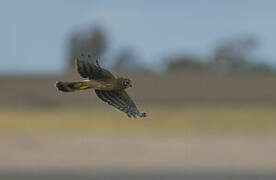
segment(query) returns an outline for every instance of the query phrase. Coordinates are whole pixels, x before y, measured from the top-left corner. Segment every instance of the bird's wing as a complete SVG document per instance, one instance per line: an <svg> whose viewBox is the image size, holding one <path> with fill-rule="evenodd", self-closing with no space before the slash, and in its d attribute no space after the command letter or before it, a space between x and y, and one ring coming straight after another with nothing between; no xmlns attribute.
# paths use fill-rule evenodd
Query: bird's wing
<svg viewBox="0 0 276 180"><path fill-rule="evenodd" d="M100 67L99 63L98 62L98 58L97 58L94 56L81 54L81 56L77 58L76 59L77 70L81 77L90 79L101 80L111 79L115 79L115 78L112 74L112 73L105 69Z"/></svg>
<svg viewBox="0 0 276 180"><path fill-rule="evenodd" d="M120 110L121 111L125 112L128 116L129 117L136 117L136 115L140 117L146 117L146 113L140 113L135 104L132 100L124 90L114 90L110 91L102 90L95 90L96 93L99 98L110 105L111 105Z"/></svg>

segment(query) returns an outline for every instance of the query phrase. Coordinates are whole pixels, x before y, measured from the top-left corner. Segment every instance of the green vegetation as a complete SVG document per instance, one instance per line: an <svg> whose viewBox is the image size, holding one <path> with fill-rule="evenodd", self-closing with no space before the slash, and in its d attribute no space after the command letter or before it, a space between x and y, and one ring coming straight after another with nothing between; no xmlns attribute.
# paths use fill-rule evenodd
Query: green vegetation
<svg viewBox="0 0 276 180"><path fill-rule="evenodd" d="M61 132L80 133L91 133L97 135L163 135L167 136L172 135L180 135L187 136L207 133L217 135L247 133L262 133L260 134L274 133L276 129L276 112L274 107L244 107L240 108L226 107L202 107L160 108L156 107L152 109L148 109L149 117L145 119L129 119L122 113L120 113L108 107L103 109L98 108L93 110L89 109L74 108L56 109L34 109L16 110L8 109L0 111L1 115L0 120L0 133L15 133L19 132L30 133L57 133Z"/></svg>

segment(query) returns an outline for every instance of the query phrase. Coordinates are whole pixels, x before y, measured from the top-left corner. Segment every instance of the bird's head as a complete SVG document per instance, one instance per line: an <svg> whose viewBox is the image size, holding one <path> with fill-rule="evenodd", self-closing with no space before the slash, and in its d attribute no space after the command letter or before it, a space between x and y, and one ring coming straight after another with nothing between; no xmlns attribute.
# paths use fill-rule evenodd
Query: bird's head
<svg viewBox="0 0 276 180"><path fill-rule="evenodd" d="M132 87L132 83L131 80L125 78L121 78L121 84L124 89L131 87Z"/></svg>

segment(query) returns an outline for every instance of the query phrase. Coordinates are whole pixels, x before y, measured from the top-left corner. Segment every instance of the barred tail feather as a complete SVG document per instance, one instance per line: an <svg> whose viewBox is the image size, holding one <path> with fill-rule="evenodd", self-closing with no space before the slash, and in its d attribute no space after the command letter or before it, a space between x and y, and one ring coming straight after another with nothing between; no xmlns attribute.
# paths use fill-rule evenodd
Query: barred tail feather
<svg viewBox="0 0 276 180"><path fill-rule="evenodd" d="M66 82L58 81L56 84L57 89L63 92L72 92L78 90L82 90L90 88L87 84L88 83L82 82Z"/></svg>

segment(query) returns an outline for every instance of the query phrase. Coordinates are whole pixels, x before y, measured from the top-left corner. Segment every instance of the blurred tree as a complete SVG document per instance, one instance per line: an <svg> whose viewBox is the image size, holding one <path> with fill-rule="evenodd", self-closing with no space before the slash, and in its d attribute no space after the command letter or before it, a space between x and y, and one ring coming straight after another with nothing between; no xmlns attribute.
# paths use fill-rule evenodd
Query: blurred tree
<svg viewBox="0 0 276 180"><path fill-rule="evenodd" d="M69 64L69 71L71 71L74 67L75 62L75 58L81 54L82 53L89 53L94 55L95 56L101 56L105 52L107 48L107 44L106 35L102 28L101 28L97 26L93 29L86 32L81 32L73 34L69 43L69 58L68 56Z"/></svg>
<svg viewBox="0 0 276 180"><path fill-rule="evenodd" d="M132 71L143 70L144 68L139 62L139 61L136 55L132 49L128 47L126 47L121 50L118 55L115 59L115 64L114 62L113 69L116 71L124 71L122 70Z"/></svg>
<svg viewBox="0 0 276 180"><path fill-rule="evenodd" d="M272 72L273 70L269 65L258 63L260 64L253 64L251 65L249 70L252 72L263 72L261 73L266 72Z"/></svg>
<svg viewBox="0 0 276 180"><path fill-rule="evenodd" d="M184 55L185 56L181 56L170 58L167 60L168 64L168 71L172 72L173 71L193 72L202 72L205 70L205 66L199 59L194 56L190 56Z"/></svg>
<svg viewBox="0 0 276 180"><path fill-rule="evenodd" d="M230 41L225 41L218 45L215 49L213 57L211 61L211 68L217 72L225 72L242 71L246 70L249 66L250 62L250 51L254 49L258 44L255 38L251 37L246 37L248 38L234 39Z"/></svg>
<svg viewBox="0 0 276 180"><path fill-rule="evenodd" d="M93 53L97 56L98 56L102 55L105 51L107 47L106 36L104 32L100 27L97 27L91 31L86 43L87 43L86 48L87 46L87 51Z"/></svg>

